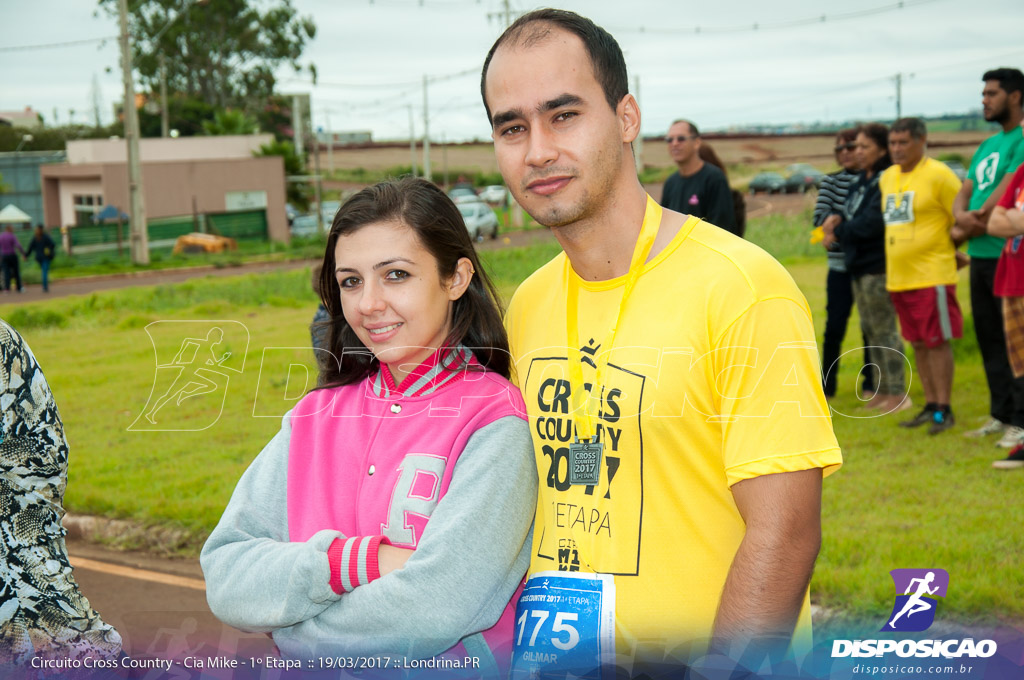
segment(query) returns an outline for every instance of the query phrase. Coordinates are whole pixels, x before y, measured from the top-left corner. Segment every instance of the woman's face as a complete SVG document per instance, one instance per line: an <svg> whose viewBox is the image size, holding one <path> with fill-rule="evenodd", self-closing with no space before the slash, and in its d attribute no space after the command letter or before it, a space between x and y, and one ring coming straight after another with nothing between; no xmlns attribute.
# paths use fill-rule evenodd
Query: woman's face
<svg viewBox="0 0 1024 680"><path fill-rule="evenodd" d="M862 132L857 134L856 143L856 163L860 170L868 170L874 166L886 153L886 149L879 147L871 137Z"/></svg>
<svg viewBox="0 0 1024 680"><path fill-rule="evenodd" d="M855 171L858 169L854 151L855 147L854 142L849 142L838 136L835 143L835 152L837 161L841 167L849 171Z"/></svg>
<svg viewBox="0 0 1024 680"><path fill-rule="evenodd" d="M396 385L443 344L449 332L452 306L467 288L472 267L467 257L460 260L454 278L447 280L441 278L436 258L422 245L414 230L400 220L369 224L338 238L335 250L335 275L339 285L343 315L358 338L390 370Z"/></svg>

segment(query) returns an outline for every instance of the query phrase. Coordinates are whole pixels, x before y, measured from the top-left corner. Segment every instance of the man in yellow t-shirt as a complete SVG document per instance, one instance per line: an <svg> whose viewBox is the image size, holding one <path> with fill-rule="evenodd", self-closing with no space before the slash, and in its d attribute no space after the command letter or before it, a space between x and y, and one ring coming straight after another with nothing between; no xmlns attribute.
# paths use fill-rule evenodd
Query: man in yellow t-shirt
<svg viewBox="0 0 1024 680"><path fill-rule="evenodd" d="M511 346L533 433L540 484L530 575L516 615L514 677L551 669L585 676L599 664L619 664L634 674L666 664L705 665L707 652L727 654L748 668L759 669L764 654L790 646L799 654L809 649L808 585L820 542L821 479L842 463L822 389L814 333L807 303L785 269L759 248L705 222L660 208L638 182L630 144L640 132L639 109L628 91L625 64L615 39L587 19L563 10L539 10L522 16L498 39L484 63L482 88L500 170L515 198L537 221L551 227L564 252L525 281L513 299L507 318Z"/></svg>
<svg viewBox="0 0 1024 680"><path fill-rule="evenodd" d="M925 155L927 133L924 122L917 118L901 118L892 125L889 137L889 148L894 164L880 175L879 185L886 227L885 240L888 289L900 320L902 336L914 347L916 364L927 402L920 413L899 425L910 428L929 424L928 433L934 435L950 428L956 423L950 406L954 366L951 340L962 336L963 319L956 297L957 268L955 248L950 232L955 223L953 204L962 184L948 166Z"/></svg>

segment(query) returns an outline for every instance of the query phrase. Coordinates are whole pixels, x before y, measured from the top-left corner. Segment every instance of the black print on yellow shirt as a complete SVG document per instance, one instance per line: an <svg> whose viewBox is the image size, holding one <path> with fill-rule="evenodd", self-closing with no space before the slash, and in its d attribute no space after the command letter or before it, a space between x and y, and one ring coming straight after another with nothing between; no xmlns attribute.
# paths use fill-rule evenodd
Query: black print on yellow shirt
<svg viewBox="0 0 1024 680"><path fill-rule="evenodd" d="M567 356L533 358L523 385L528 404L542 485L541 511L545 514L536 556L558 562L560 570L579 570L582 561L588 569L604 573L636 574L638 567L643 497L642 462L643 450L639 414L642 410L642 397L646 377L610 363L605 370L594 426L595 432L604 445L599 482L595 485L570 485L569 445L576 435L572 414L573 403ZM596 353L592 344L582 349L582 362L592 370ZM589 394L595 389L592 383L593 371L585 370L584 388Z"/></svg>

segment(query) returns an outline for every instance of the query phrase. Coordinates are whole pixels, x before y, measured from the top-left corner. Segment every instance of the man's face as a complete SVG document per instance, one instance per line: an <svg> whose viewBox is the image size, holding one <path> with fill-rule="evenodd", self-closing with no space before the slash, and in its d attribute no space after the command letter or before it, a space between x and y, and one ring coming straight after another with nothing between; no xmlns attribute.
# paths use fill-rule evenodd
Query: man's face
<svg viewBox="0 0 1024 680"><path fill-rule="evenodd" d="M913 167L923 158L926 139L914 139L909 131L895 131L890 133L888 140L890 155L894 163L902 166L906 169Z"/></svg>
<svg viewBox="0 0 1024 680"><path fill-rule="evenodd" d="M504 45L495 52L487 72L485 90L492 116L493 136L499 169L517 202L539 223L552 227L570 224L598 213L611 194L623 165L624 145L633 140L625 134L619 117L606 100L581 39L567 32L552 27L549 36L530 46Z"/></svg>
<svg viewBox="0 0 1024 680"><path fill-rule="evenodd" d="M983 115L986 121L1002 123L1008 118L1010 112L1009 107L1008 95L1006 91L1002 89L1000 82L996 80L989 80L985 82L982 94Z"/></svg>
<svg viewBox="0 0 1024 680"><path fill-rule="evenodd" d="M699 137L694 134L688 123L680 122L671 126L666 137L670 157L677 164L683 164L689 162L699 151L701 141Z"/></svg>

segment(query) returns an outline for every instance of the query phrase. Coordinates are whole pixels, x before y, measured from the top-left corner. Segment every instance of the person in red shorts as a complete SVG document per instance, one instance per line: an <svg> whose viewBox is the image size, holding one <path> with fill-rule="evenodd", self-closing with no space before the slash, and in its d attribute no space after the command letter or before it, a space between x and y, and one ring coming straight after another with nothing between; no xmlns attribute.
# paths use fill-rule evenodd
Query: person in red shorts
<svg viewBox="0 0 1024 680"><path fill-rule="evenodd" d="M926 156L926 126L919 118L901 118L894 123L889 134L889 150L894 164L882 173L879 180L885 229L887 286L900 321L902 335L914 348L916 365L926 399L925 407L917 416L901 423L902 427L918 427L930 423L929 434L937 434L954 426L951 398L954 365L951 340L962 336L963 318L956 298L957 264L951 229L955 223L952 207L961 186L959 179L945 164Z"/></svg>
<svg viewBox="0 0 1024 680"><path fill-rule="evenodd" d="M1004 329L1009 364L1015 378L1024 377L1024 164L1014 174L1005 192L994 209L987 225L987 233L1007 239L997 264L993 288L994 295L1002 298ZM1006 459L993 462L993 467L1000 469L1015 469L1024 467L1024 445L1017 445L1009 454Z"/></svg>

